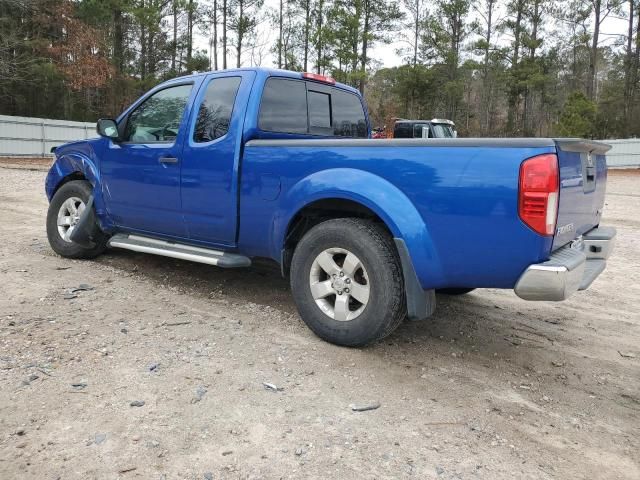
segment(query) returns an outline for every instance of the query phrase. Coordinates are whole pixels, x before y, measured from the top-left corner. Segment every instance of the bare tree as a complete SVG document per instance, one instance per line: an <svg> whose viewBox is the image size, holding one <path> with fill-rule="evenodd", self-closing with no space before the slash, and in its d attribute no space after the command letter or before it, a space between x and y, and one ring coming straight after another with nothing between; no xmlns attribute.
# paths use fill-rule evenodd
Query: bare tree
<svg viewBox="0 0 640 480"><path fill-rule="evenodd" d="M246 38L249 34L255 33L256 28L258 24L258 14L263 4L264 0L234 0L230 7L230 14L228 18L228 30L234 33L234 37L233 41L236 51L236 65L238 69L242 64L242 55L245 44Z"/></svg>
<svg viewBox="0 0 640 480"><path fill-rule="evenodd" d="M227 43L228 39L227 37L228 15L228 0L223 0L223 13L222 26L223 30L222 39L222 45L223 65L223 69L227 69Z"/></svg>
<svg viewBox="0 0 640 480"><path fill-rule="evenodd" d="M598 51L600 39L600 31L602 23L613 13L618 13L622 4L622 0L589 0L593 15L593 31L592 36L589 69L589 76L587 84L587 95L592 101L596 95L597 62L598 56Z"/></svg>

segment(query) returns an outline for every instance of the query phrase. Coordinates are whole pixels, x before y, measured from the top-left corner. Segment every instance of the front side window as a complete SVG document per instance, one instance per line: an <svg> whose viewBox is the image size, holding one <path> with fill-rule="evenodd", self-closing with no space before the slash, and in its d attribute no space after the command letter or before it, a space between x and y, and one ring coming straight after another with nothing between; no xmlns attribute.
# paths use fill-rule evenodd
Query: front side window
<svg viewBox="0 0 640 480"><path fill-rule="evenodd" d="M223 136L228 132L234 104L238 89L241 82L241 77L225 77L214 79L209 83L204 97L200 106L193 136L193 140L198 143L209 142Z"/></svg>
<svg viewBox="0 0 640 480"><path fill-rule="evenodd" d="M330 87L313 82L309 82L279 78L270 78L267 82L264 89L259 118L259 129L266 131L284 133L320 135L325 136L337 136L357 138L366 138L368 134L367 124L363 106L358 96L335 87Z"/></svg>
<svg viewBox="0 0 640 480"><path fill-rule="evenodd" d="M183 114L192 89L192 84L170 87L159 91L148 98L133 111L128 118L124 136L124 141L135 143L162 143L175 142Z"/></svg>

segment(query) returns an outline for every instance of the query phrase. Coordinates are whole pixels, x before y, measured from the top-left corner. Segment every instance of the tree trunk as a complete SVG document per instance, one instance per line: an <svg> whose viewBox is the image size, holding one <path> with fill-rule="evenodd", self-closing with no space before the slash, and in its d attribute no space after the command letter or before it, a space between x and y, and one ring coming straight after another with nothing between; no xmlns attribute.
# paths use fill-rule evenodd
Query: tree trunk
<svg viewBox="0 0 640 480"><path fill-rule="evenodd" d="M143 19L140 26L141 30L140 33L141 37L140 66L140 75L143 80L146 78L147 74L146 65L147 67L147 33L145 23L146 19ZM142 0L141 5L144 11L145 4L144 0Z"/></svg>
<svg viewBox="0 0 640 480"><path fill-rule="evenodd" d="M414 69L417 64L420 33L420 26L421 20L420 16L421 6L421 0L416 0L415 7L415 20L414 31L413 54L413 63Z"/></svg>
<svg viewBox="0 0 640 480"><path fill-rule="evenodd" d="M218 7L217 0L214 0L213 7L213 62L214 70L218 70L218 40L217 36L218 12Z"/></svg>
<svg viewBox="0 0 640 480"><path fill-rule="evenodd" d="M355 5L355 14L357 21L355 28L351 27L349 34L350 34L351 50L351 56L350 63L352 82L351 82L355 87L355 83L353 82L353 78L358 71L359 55L358 49L359 43L359 31L360 20L362 16L362 2L356 0Z"/></svg>
<svg viewBox="0 0 640 480"><path fill-rule="evenodd" d="M602 0L593 0L595 18L594 23L594 30L591 47L589 67L589 74L587 86L587 95L589 99L594 100L596 93L596 84L597 66L596 68L598 46L599 42L600 23Z"/></svg>
<svg viewBox="0 0 640 480"><path fill-rule="evenodd" d="M193 0L188 0L187 23L187 59L186 57L187 65L191 63L193 47L193 29L194 11L194 7Z"/></svg>
<svg viewBox="0 0 640 480"><path fill-rule="evenodd" d="M123 20L122 10L119 7L113 10L114 34L114 48L113 50L114 64L119 74L124 70L124 43Z"/></svg>
<svg viewBox="0 0 640 480"><path fill-rule="evenodd" d="M147 51L147 73L152 79L155 75L157 65L155 59L155 50L154 46L155 34L150 28L147 37L147 44L148 42Z"/></svg>
<svg viewBox="0 0 640 480"><path fill-rule="evenodd" d="M173 23L173 36L172 51L171 70L175 72L176 70L177 45L177 31L178 25L177 27L178 17L178 8L177 1L179 0L174 0L172 5Z"/></svg>
<svg viewBox="0 0 640 480"><path fill-rule="evenodd" d="M240 68L241 64L241 58L243 41L244 33L244 0L238 0L238 17L237 40L236 48L237 58L237 68Z"/></svg>
<svg viewBox="0 0 640 480"><path fill-rule="evenodd" d="M303 70L306 72L308 69L308 63L310 28L310 24L311 20L310 16L311 10L310 0L306 0L305 5L306 9L305 16L304 41L304 51Z"/></svg>
<svg viewBox="0 0 640 480"><path fill-rule="evenodd" d="M322 33L323 25L323 14L324 0L318 0L318 5L317 28L317 39L316 43L317 61L316 70L319 75L321 70L323 47L323 31Z"/></svg>
<svg viewBox="0 0 640 480"><path fill-rule="evenodd" d="M630 118L634 120L637 107L637 101L636 97L640 71L640 4L636 6L637 16L635 42L635 51L632 65L631 86L630 95L632 106L630 113ZM635 128L630 133L637 136L640 132L637 125L633 124Z"/></svg>
<svg viewBox="0 0 640 480"><path fill-rule="evenodd" d="M283 32L283 0L280 0L279 5L279 30L278 47L277 45L278 53L278 68L282 68L282 54Z"/></svg>
<svg viewBox="0 0 640 480"><path fill-rule="evenodd" d="M452 54L448 67L448 78L450 82L455 82L458 77L458 71L460 47L462 31L462 19L459 12L452 13L450 18L451 32L451 39L449 47L450 47ZM457 107L458 103L455 95L449 95L447 103L447 115L451 120L455 119L457 112Z"/></svg>
<svg viewBox="0 0 640 480"><path fill-rule="evenodd" d="M634 10L634 0L629 0L629 15L627 40L625 62L625 76L623 100L624 117L623 128L624 137L628 136L631 119L632 104L633 100L632 95L632 81L634 61L633 40Z"/></svg>
<svg viewBox="0 0 640 480"><path fill-rule="evenodd" d="M222 39L222 45L223 53L222 51L223 59L223 69L227 69L227 26L228 0L223 0L223 15L222 26L223 30Z"/></svg>
<svg viewBox="0 0 640 480"><path fill-rule="evenodd" d="M364 94L365 87L366 81L366 66L368 62L367 54L369 33L370 27L370 22L371 6L369 2L371 0L363 0L364 12L364 22L362 40L361 61L361 75L359 81L359 90L361 94Z"/></svg>
<svg viewBox="0 0 640 480"><path fill-rule="evenodd" d="M483 92L482 99L481 130L484 136L489 132L489 130L491 105L492 87L489 77L489 72L490 50L492 36L493 18L493 8L496 0L487 0L487 26L485 38L486 42L484 55L483 72Z"/></svg>
<svg viewBox="0 0 640 480"><path fill-rule="evenodd" d="M516 17L514 28L514 38L513 53L511 65L512 74L516 72L518 67L520 42L521 40L522 18L524 6L524 0L518 0L516 7L517 8ZM513 135L515 132L515 126L519 104L519 92L512 86L509 94L507 126L507 131L508 135ZM514 84L516 79L511 79Z"/></svg>
<svg viewBox="0 0 640 480"><path fill-rule="evenodd" d="M524 103L523 128L525 136L534 136L534 132L531 126L535 123L533 118L534 114L533 109L533 101L531 88L528 84L525 90ZM537 37L540 21L540 0L534 0L534 5L533 14L531 18L531 45L529 55L530 60L532 65L534 65L537 47Z"/></svg>

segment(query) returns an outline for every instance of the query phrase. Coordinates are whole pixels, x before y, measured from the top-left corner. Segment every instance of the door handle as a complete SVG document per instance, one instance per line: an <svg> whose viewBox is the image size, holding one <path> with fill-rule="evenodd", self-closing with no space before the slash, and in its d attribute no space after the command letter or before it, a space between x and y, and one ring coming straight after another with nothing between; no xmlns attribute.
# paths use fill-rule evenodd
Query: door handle
<svg viewBox="0 0 640 480"><path fill-rule="evenodd" d="M175 157L161 157L158 159L159 163L166 164L177 164L179 160Z"/></svg>

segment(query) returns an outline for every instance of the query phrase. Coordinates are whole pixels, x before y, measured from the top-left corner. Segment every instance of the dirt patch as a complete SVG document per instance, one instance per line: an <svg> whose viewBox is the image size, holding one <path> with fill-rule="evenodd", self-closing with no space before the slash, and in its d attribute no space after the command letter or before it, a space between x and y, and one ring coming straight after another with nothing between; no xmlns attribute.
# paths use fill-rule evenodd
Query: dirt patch
<svg viewBox="0 0 640 480"><path fill-rule="evenodd" d="M366 349L339 348L320 341L299 321L284 280L267 265L232 271L124 251L112 251L94 261L68 261L51 253L44 232L45 205L43 172L1 169L0 211L0 478L148 478L479 478L638 479L640 442L640 206L636 177L611 175L604 223L618 227L619 239L608 269L591 288L562 303L523 302L510 291L480 290L460 298L438 297L438 312L426 322L404 324L388 340ZM355 413L350 406L379 405L377 409Z"/></svg>
<svg viewBox="0 0 640 480"><path fill-rule="evenodd" d="M48 170L53 160L53 157L0 157L0 167L9 168L40 170Z"/></svg>
<svg viewBox="0 0 640 480"><path fill-rule="evenodd" d="M608 169L608 176L621 176L625 177L636 176L640 176L640 168L634 168L628 167L630 168L612 168Z"/></svg>

